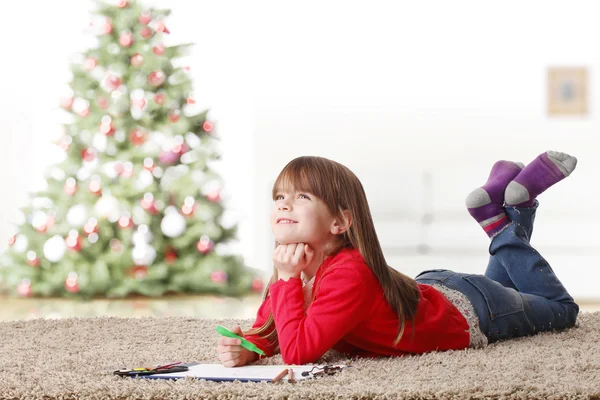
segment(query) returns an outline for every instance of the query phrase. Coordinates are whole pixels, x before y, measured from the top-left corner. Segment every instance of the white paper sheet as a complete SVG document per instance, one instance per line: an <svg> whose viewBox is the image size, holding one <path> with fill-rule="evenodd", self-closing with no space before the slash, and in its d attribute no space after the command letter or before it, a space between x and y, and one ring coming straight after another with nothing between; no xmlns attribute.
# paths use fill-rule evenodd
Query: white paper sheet
<svg viewBox="0 0 600 400"><path fill-rule="evenodd" d="M324 365L308 365L298 366L276 365L253 365L230 368L225 367L220 364L199 364L188 366L189 371L164 374L159 374L144 376L144 378L153 379L179 379L187 377L194 377L200 379L219 381L231 381L235 380L244 381L270 381L285 369L293 369L293 379L297 381L312 378L312 375L302 376L302 372L311 371L316 372L321 369ZM288 374L282 380L283 381L288 381ZM334 365L344 368L346 365Z"/></svg>

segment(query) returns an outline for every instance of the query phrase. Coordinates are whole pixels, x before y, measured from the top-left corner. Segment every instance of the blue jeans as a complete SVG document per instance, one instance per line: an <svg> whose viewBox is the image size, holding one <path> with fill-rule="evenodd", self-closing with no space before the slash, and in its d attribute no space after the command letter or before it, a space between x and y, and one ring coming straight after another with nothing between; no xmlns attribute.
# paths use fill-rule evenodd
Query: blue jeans
<svg viewBox="0 0 600 400"><path fill-rule="evenodd" d="M488 338L489 342L516 337L532 335L538 332L568 328L575 325L579 308L557 277L548 263L529 243L532 233L535 214L539 204L536 200L534 207L526 208L506 207L505 210L511 222L509 226L492 239L489 249L490 259L485 275L464 274L442 269L423 271L415 279L418 283L427 284L437 283L462 292L471 302L479 318L481 330Z"/></svg>

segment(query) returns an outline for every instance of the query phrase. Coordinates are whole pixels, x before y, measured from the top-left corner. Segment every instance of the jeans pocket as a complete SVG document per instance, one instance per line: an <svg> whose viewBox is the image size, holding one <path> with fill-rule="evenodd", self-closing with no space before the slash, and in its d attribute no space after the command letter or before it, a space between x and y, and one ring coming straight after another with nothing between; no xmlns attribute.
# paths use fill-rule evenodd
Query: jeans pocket
<svg viewBox="0 0 600 400"><path fill-rule="evenodd" d="M432 270L427 270L420 273L414 278L415 280L419 278L421 276L428 273L441 272L449 271L446 269L430 269ZM438 280L440 279L435 279Z"/></svg>
<svg viewBox="0 0 600 400"><path fill-rule="evenodd" d="M523 300L519 292L511 288L504 287L499 283L492 280L482 275L469 275L462 278L472 284L482 295L485 301L489 314L491 320L514 313L523 312Z"/></svg>

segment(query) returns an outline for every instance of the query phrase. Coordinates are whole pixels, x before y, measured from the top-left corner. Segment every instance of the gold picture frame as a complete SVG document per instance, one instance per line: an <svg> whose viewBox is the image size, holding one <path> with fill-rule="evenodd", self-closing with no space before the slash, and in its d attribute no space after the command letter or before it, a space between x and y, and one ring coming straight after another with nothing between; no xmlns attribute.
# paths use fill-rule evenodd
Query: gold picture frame
<svg viewBox="0 0 600 400"><path fill-rule="evenodd" d="M588 109L588 71L586 67L549 67L547 78L548 102L548 116L583 116L587 115Z"/></svg>

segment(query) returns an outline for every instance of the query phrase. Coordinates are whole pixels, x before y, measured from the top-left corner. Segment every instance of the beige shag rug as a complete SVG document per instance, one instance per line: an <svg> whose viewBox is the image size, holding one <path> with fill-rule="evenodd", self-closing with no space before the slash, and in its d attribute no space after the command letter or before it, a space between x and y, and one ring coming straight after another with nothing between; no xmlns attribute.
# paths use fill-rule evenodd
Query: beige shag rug
<svg viewBox="0 0 600 400"><path fill-rule="evenodd" d="M600 312L580 314L578 327L562 332L543 333L536 336L492 344L485 349L441 352L409 357L348 360L333 352L327 353L321 361L351 363L353 367L338 375L296 383L218 383L192 379L172 381L123 378L112 375L112 371L124 367L147 366L177 361L217 363L215 325L220 324L230 327L239 323L244 328L249 327L251 320L212 320L178 317L134 318L74 318L59 320L10 321L0 323L0 399L180 399L203 398L228 399L250 398L257 399L329 399L340 398L369 399L488 399L600 399ZM266 364L282 364L281 356L261 361Z"/></svg>

